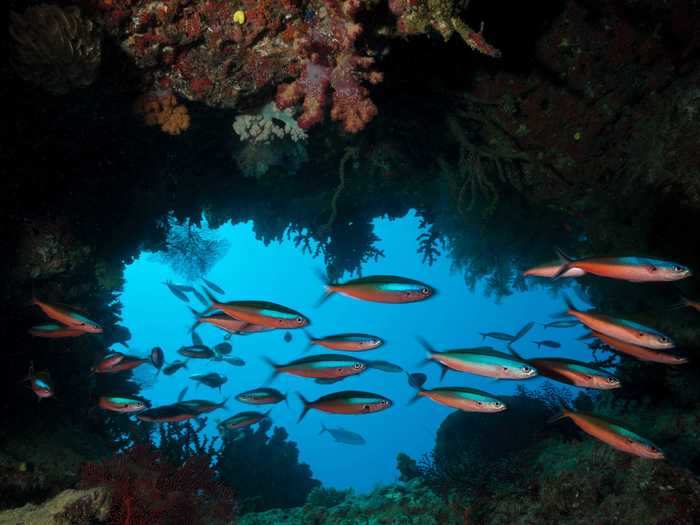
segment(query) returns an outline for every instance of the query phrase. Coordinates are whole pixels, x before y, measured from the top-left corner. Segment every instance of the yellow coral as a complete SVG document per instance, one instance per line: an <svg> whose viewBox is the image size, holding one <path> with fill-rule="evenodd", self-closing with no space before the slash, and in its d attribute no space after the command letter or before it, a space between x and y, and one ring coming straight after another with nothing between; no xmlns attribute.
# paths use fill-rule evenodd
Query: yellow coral
<svg viewBox="0 0 700 525"><path fill-rule="evenodd" d="M244 11L242 10L238 10L233 13L233 14L232 18L235 23L240 24L244 24L246 20L246 16Z"/></svg>
<svg viewBox="0 0 700 525"><path fill-rule="evenodd" d="M136 113L142 114L146 125L153 126L158 125L163 132L173 135L178 135L189 127L190 123L190 118L187 109L184 105L177 105L177 101L174 95L169 93L165 94L157 94L143 95L138 98L133 106Z"/></svg>

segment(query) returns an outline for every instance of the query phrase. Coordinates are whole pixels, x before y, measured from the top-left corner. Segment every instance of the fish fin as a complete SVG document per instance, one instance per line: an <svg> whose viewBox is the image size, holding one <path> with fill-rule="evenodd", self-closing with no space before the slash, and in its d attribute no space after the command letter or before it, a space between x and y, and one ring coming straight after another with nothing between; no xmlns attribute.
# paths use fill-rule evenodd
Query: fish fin
<svg viewBox="0 0 700 525"><path fill-rule="evenodd" d="M424 396L421 395L423 391L423 389L422 389L415 393L415 394L407 403L407 405L411 405L418 401L419 400Z"/></svg>
<svg viewBox="0 0 700 525"><path fill-rule="evenodd" d="M480 333L478 334L482 336L482 343L485 340L486 336L486 334L484 333Z"/></svg>
<svg viewBox="0 0 700 525"><path fill-rule="evenodd" d="M559 278L571 268L574 259L566 255L562 250L557 247L555 250L558 257L561 263L561 265L556 273L552 276L552 280L555 280Z"/></svg>
<svg viewBox="0 0 700 525"><path fill-rule="evenodd" d="M507 347L511 354L518 359L525 361L528 361L522 357L510 344L506 346Z"/></svg>
<svg viewBox="0 0 700 525"><path fill-rule="evenodd" d="M285 392L284 396L284 400L287 407L289 407L289 399L288 401L289 393L287 392Z"/></svg>
<svg viewBox="0 0 700 525"><path fill-rule="evenodd" d="M230 396L227 396L227 397L223 399L219 405L221 408L225 408L227 403L230 398Z"/></svg>
<svg viewBox="0 0 700 525"><path fill-rule="evenodd" d="M548 419L546 423L551 424L557 422L570 416L572 412L566 405L562 400L560 402L561 411Z"/></svg>
<svg viewBox="0 0 700 525"><path fill-rule="evenodd" d="M269 408L266 412L263 413L264 417L264 418L268 418L270 413L272 409L273 408Z"/></svg>
<svg viewBox="0 0 700 525"><path fill-rule="evenodd" d="M213 309L215 309L220 304L219 302L214 296L207 288L202 289L207 299L209 300L210 304L206 311L203 313L207 313Z"/></svg>
<svg viewBox="0 0 700 525"><path fill-rule="evenodd" d="M222 288L215 283L212 282L208 280L203 277L201 277L201 279L205 286L215 292L222 294L226 293L225 292Z"/></svg>
<svg viewBox="0 0 700 525"><path fill-rule="evenodd" d="M308 340L307 346L305 347L304 352L310 351L308 350L311 349L315 343L312 341L315 339L311 333L307 330L303 329L305 335L307 336Z"/></svg>
<svg viewBox="0 0 700 525"><path fill-rule="evenodd" d="M597 337L594 332L590 331L588 331L588 332L576 338L578 340L585 340Z"/></svg>
<svg viewBox="0 0 700 525"><path fill-rule="evenodd" d="M423 348L430 354L438 353L437 352L437 350L424 338L420 336L417 336L416 338Z"/></svg>
<svg viewBox="0 0 700 525"><path fill-rule="evenodd" d="M301 413L297 421L297 423L301 422L310 408L310 403L302 394L297 392L297 396L298 396L303 405L303 408Z"/></svg>
<svg viewBox="0 0 700 525"><path fill-rule="evenodd" d="M184 398L188 390L189 386L186 386L180 393L178 396L177 401L178 403L182 401Z"/></svg>
<svg viewBox="0 0 700 525"><path fill-rule="evenodd" d="M317 275L317 277L321 280L325 287L325 289L322 295L317 302L315 307L318 307L325 303L335 292L329 289L331 282L329 278L327 273L317 268L315 271Z"/></svg>
<svg viewBox="0 0 700 525"><path fill-rule="evenodd" d="M441 383L449 369L448 367L440 363L441 370L440 379Z"/></svg>
<svg viewBox="0 0 700 525"><path fill-rule="evenodd" d="M551 318L564 318L573 316L572 312L578 312L578 311L569 297L565 294L563 294L563 298L565 303L567 307L567 310L560 312L555 313L550 315Z"/></svg>
<svg viewBox="0 0 700 525"><path fill-rule="evenodd" d="M321 432L320 430L319 435L323 434L323 433L328 431L328 429L323 422L322 424L321 422Z"/></svg>
<svg viewBox="0 0 700 525"><path fill-rule="evenodd" d="M277 377L280 372L278 368L279 365L266 356L263 356L262 359L269 365L273 368L273 370L269 377L267 379L265 383L265 384L269 384L270 383Z"/></svg>

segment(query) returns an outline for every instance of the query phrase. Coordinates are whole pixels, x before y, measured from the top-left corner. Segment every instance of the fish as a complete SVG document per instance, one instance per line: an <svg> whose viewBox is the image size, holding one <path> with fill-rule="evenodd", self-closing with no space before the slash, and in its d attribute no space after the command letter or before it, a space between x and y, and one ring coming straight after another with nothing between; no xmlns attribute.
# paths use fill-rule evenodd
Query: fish
<svg viewBox="0 0 700 525"><path fill-rule="evenodd" d="M439 364L442 368L441 379L443 378L448 369L499 379L506 379L519 380L532 378L537 376L537 369L525 361L508 354L496 351L491 347L481 347L449 350L441 352L436 351L425 339L417 338L428 353L425 363L433 361Z"/></svg>
<svg viewBox="0 0 700 525"><path fill-rule="evenodd" d="M210 359L216 355L214 351L207 346L203 345L193 345L191 346L183 347L178 350L179 354L186 357L198 359Z"/></svg>
<svg viewBox="0 0 700 525"><path fill-rule="evenodd" d="M223 342L214 346L214 351L218 354L223 355L227 355L231 353L232 349L232 345L228 342Z"/></svg>
<svg viewBox="0 0 700 525"><path fill-rule="evenodd" d="M593 312L584 312L576 309L571 302L569 298L564 296L567 306L566 314L575 317L583 324L595 332L602 333L619 340L653 349L671 349L675 347L674 343L669 337L653 329L634 322L605 315Z"/></svg>
<svg viewBox="0 0 700 525"><path fill-rule="evenodd" d="M374 276L364 277L350 280L344 283L331 283L324 277L326 290L319 302L320 305L333 295L337 293L357 299L374 302L397 304L416 302L424 300L436 295L437 290L426 284L415 280L397 276L385 275L378 275Z"/></svg>
<svg viewBox="0 0 700 525"><path fill-rule="evenodd" d="M185 295L179 286L175 285L170 281L166 281L164 284L166 285L173 295L179 299L184 302L189 302L189 298Z"/></svg>
<svg viewBox="0 0 700 525"><path fill-rule="evenodd" d="M245 362L243 359L236 357L230 357L228 358L223 358L222 360L227 363L233 366L245 366Z"/></svg>
<svg viewBox="0 0 700 525"><path fill-rule="evenodd" d="M136 415L137 419L147 422L155 422L159 423L168 422L170 423L183 421L197 417L198 413L193 409L185 407L179 403L169 405L165 405L158 407L145 410Z"/></svg>
<svg viewBox="0 0 700 525"><path fill-rule="evenodd" d="M320 338L314 338L307 330L306 332L309 342L307 349L314 345L318 345L332 350L347 351L364 351L376 349L383 345L384 341L379 337L367 334L359 333L346 333L327 336Z"/></svg>
<svg viewBox="0 0 700 525"><path fill-rule="evenodd" d="M275 329L270 327L249 323L233 318L226 314L220 312L207 315L201 315L191 308L191 310L197 319L192 329L203 323L212 325L225 331L230 334L239 335L268 331Z"/></svg>
<svg viewBox="0 0 700 525"><path fill-rule="evenodd" d="M621 384L620 380L611 374L601 369L590 366L582 362L565 358L542 358L527 360L538 370L541 375L557 381L580 387L601 390L608 390L620 388Z"/></svg>
<svg viewBox="0 0 700 525"><path fill-rule="evenodd" d="M93 373L116 373L133 369L145 363L151 362L150 358L148 359L126 355L118 352L114 352L105 356L93 369Z"/></svg>
<svg viewBox="0 0 700 525"><path fill-rule="evenodd" d="M123 396L101 396L98 401L98 406L102 409L120 413L130 413L139 412L148 408L150 408L150 403L147 401L140 398Z"/></svg>
<svg viewBox="0 0 700 525"><path fill-rule="evenodd" d="M195 346L205 346L201 336L194 331L192 331L191 334L192 345Z"/></svg>
<svg viewBox="0 0 700 525"><path fill-rule="evenodd" d="M393 403L390 399L378 394L360 391L342 391L325 395L314 401L309 401L300 393L297 394L303 404L303 408L297 422L301 421L311 408L330 413L348 415L359 415L373 413L381 411L390 408Z"/></svg>
<svg viewBox="0 0 700 525"><path fill-rule="evenodd" d="M560 348L561 344L558 342L550 340L542 340L540 341L533 341L533 344L537 344L538 348L538 349L542 346L548 347L551 348Z"/></svg>
<svg viewBox="0 0 700 525"><path fill-rule="evenodd" d="M96 365L91 369L95 373L100 373L110 368L116 364L124 359L124 354L117 352L113 352L108 354Z"/></svg>
<svg viewBox="0 0 700 525"><path fill-rule="evenodd" d="M570 328L578 325L579 323L578 321L570 320L562 320L558 321L555 321L547 323L541 323L544 328Z"/></svg>
<svg viewBox="0 0 700 525"><path fill-rule="evenodd" d="M50 318L60 323L68 328L82 331L88 333L97 334L103 332L103 328L95 322L90 320L76 312L58 305L54 305L41 301L34 296L31 303L37 306Z"/></svg>
<svg viewBox="0 0 700 525"><path fill-rule="evenodd" d="M223 294L225 294L225 292L221 287L203 277L201 279L205 286L211 290L216 293Z"/></svg>
<svg viewBox="0 0 700 525"><path fill-rule="evenodd" d="M308 378L331 379L342 378L364 372L367 368L367 363L357 358L340 354L322 354L302 358L292 361L286 364L277 364L268 358L264 358L267 363L274 368L274 370L269 380L273 379L280 373L285 373Z"/></svg>
<svg viewBox="0 0 700 525"><path fill-rule="evenodd" d="M578 412L563 406L561 414L550 420L551 423L569 417L581 430L595 438L620 451L640 457L649 459L660 460L665 458L664 453L650 441L626 427L624 424L611 419L584 412Z"/></svg>
<svg viewBox="0 0 700 525"><path fill-rule="evenodd" d="M504 402L497 398L483 391L464 387L440 387L432 389L427 389L423 388L423 382L417 381L411 374L407 374L409 379L409 385L417 389L418 391L410 403L414 402L424 397L446 406L467 412L495 413L503 411L507 408Z"/></svg>
<svg viewBox="0 0 700 525"><path fill-rule="evenodd" d="M283 338L284 342L288 343L292 341L292 334L288 331L284 334Z"/></svg>
<svg viewBox="0 0 700 525"><path fill-rule="evenodd" d="M512 340L510 341L508 346L510 346L517 341L523 337L531 330L535 323L533 322L528 322L514 335Z"/></svg>
<svg viewBox="0 0 700 525"><path fill-rule="evenodd" d="M385 372L394 373L399 373L403 371L403 368L397 365L387 361L381 360L370 360L365 362L368 368L380 370Z"/></svg>
<svg viewBox="0 0 700 525"><path fill-rule="evenodd" d="M270 410L263 413L252 411L241 412L230 417L218 423L217 426L220 430L234 430L239 429L253 425L268 417Z"/></svg>
<svg viewBox="0 0 700 525"><path fill-rule="evenodd" d="M545 263L525 270L522 274L525 277L530 276L552 278L557 274L561 266L561 262L554 261L554 262ZM583 276L586 272L582 269L577 267L573 267L566 270L560 277L567 278L574 278Z"/></svg>
<svg viewBox="0 0 700 525"><path fill-rule="evenodd" d="M186 367L186 363L183 361L177 360L163 368L163 373L168 376L172 375L180 369L184 367Z"/></svg>
<svg viewBox="0 0 700 525"><path fill-rule="evenodd" d="M56 394L55 393L53 382L48 371L42 371L35 374L33 363L30 363L29 371L24 381L28 381L31 389L39 400L52 397Z"/></svg>
<svg viewBox="0 0 700 525"><path fill-rule="evenodd" d="M483 333L479 333L482 337L482 341L488 337L489 338L511 342L514 338L514 336L506 333L498 332L489 332Z"/></svg>
<svg viewBox="0 0 700 525"><path fill-rule="evenodd" d="M236 397L237 400L244 403L259 405L268 404L276 404L284 400L288 405L287 395L275 389L263 387L240 393Z"/></svg>
<svg viewBox="0 0 700 525"><path fill-rule="evenodd" d="M190 380L191 379L212 388L217 388L220 390L221 386L228 381L227 377L217 373L213 372L206 374L195 374L190 376Z"/></svg>
<svg viewBox="0 0 700 525"><path fill-rule="evenodd" d="M688 358L669 351L652 349L619 340L602 333L596 332L592 332L592 336L596 337L602 342L616 351L643 361L653 362L671 365L678 365L688 363Z"/></svg>
<svg viewBox="0 0 700 525"><path fill-rule="evenodd" d="M76 337L85 335L87 332L66 326L66 325L55 323L51 323L47 324L39 325L34 326L28 331L30 335L37 337L48 338L55 338Z"/></svg>
<svg viewBox="0 0 700 525"><path fill-rule="evenodd" d="M700 301L698 301L692 300L684 296L681 296L681 301L679 305L681 307L688 307L700 312Z"/></svg>
<svg viewBox="0 0 700 525"><path fill-rule="evenodd" d="M150 359L153 365L159 370L161 369L164 363L164 354L163 350L159 347L154 347L151 351L150 355Z"/></svg>
<svg viewBox="0 0 700 525"><path fill-rule="evenodd" d="M290 329L297 328L301 328L310 324L310 320L300 313L285 306L270 302L264 301L249 300L245 301L233 301L225 303L218 302L209 291L205 289L204 291L211 304L210 309L220 310L224 313L234 318L250 324L260 325L273 328L285 328Z"/></svg>
<svg viewBox="0 0 700 525"><path fill-rule="evenodd" d="M209 303L208 303L206 298L196 289L192 287L192 292L199 301L203 306L207 307Z"/></svg>
<svg viewBox="0 0 700 525"><path fill-rule="evenodd" d="M620 257L592 257L573 259L565 254L560 250L556 250L561 262L561 266L552 278L556 279L572 268L578 268L586 273L603 277L634 282L668 282L681 280L691 276L692 272L689 268L677 263L654 258L630 256Z"/></svg>
<svg viewBox="0 0 700 525"><path fill-rule="evenodd" d="M221 408L224 408L229 398L225 398L219 403L207 400L180 400L175 404L187 411L191 411L197 414L205 414Z"/></svg>
<svg viewBox="0 0 700 525"><path fill-rule="evenodd" d="M366 444L366 440L359 434L345 429L341 427L333 428L326 427L324 423L321 426L321 431L319 435L325 432L329 433L334 440L339 443L351 445L362 445Z"/></svg>

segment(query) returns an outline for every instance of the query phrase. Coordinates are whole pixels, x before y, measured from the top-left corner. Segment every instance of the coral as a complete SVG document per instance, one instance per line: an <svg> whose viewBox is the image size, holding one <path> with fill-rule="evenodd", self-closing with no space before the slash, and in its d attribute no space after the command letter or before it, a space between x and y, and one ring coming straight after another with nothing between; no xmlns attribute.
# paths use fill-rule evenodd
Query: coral
<svg viewBox="0 0 700 525"><path fill-rule="evenodd" d="M233 493L216 479L214 471L209 466L210 460L209 456L193 456L179 466L168 463L158 451L148 446L140 445L100 463L88 463L83 466L81 486L86 487L106 486L111 490L112 498L109 514L110 523L115 525L182 524L193 525L217 522L232 518L235 508Z"/></svg>
<svg viewBox="0 0 700 525"><path fill-rule="evenodd" d="M256 430L246 429L236 436L225 436L216 467L222 481L235 490L243 512L260 511L276 507L285 508L303 504L311 490L321 484L312 477L312 472L307 464L299 462L299 454L296 444L287 440L289 434L282 428L277 426L268 437L271 426L270 420L263 420Z"/></svg>
<svg viewBox="0 0 700 525"><path fill-rule="evenodd" d="M97 487L83 490L66 490L40 505L29 504L17 509L0 511L0 523L30 525L90 525L96 521L101 522L105 521L109 515L110 501L110 495L109 490L103 487Z"/></svg>
<svg viewBox="0 0 700 525"><path fill-rule="evenodd" d="M189 128L190 122L190 118L187 109L184 105L177 105L177 101L174 95L169 92L154 92L138 97L133 108L135 113L142 114L146 125L151 126L160 126L161 130L166 133L172 135L178 135Z"/></svg>
<svg viewBox="0 0 700 525"><path fill-rule="evenodd" d="M334 90L331 111L332 120L341 122L346 132L357 133L377 115L377 108L369 97L369 91L361 83L377 84L382 81L382 74L372 69L375 58L359 54L355 47L356 41L362 32L362 26L354 20L361 6L358 0L328 1L317 8L308 30L297 35L294 45L303 58L301 75L294 82L278 85L276 103L281 108L288 108L303 101L302 112L297 121L302 129L307 129L323 121L328 89Z"/></svg>
<svg viewBox="0 0 700 525"><path fill-rule="evenodd" d="M306 505L316 507L325 507L329 508L340 504L346 500L352 493L352 489L344 490L338 490L331 487L316 487L309 492L306 502Z"/></svg>
<svg viewBox="0 0 700 525"><path fill-rule="evenodd" d="M308 154L303 144L284 140L286 141L265 142L257 144L252 142L247 143L235 156L236 162L245 177L261 178L275 169L287 175L295 175L308 160Z"/></svg>
<svg viewBox="0 0 700 525"><path fill-rule="evenodd" d="M233 124L234 131L239 137L241 141L247 141L255 144L262 143L268 143L276 139L283 139L287 137L294 142L302 141L307 138L305 131L299 127L293 116L291 109L279 110L273 101L264 106L259 113L242 115L237 116Z"/></svg>
<svg viewBox="0 0 700 525"><path fill-rule="evenodd" d="M400 474L399 480L405 482L410 481L421 476L421 470L415 460L404 453L399 453L397 456L397 465L396 467Z"/></svg>
<svg viewBox="0 0 700 525"><path fill-rule="evenodd" d="M54 94L64 94L75 88L88 86L95 80L101 60L101 39L99 27L91 21L83 17L79 9L73 6L64 8L49 4L43 4L28 8L21 14L11 12L10 34L14 43L13 67L20 77Z"/></svg>

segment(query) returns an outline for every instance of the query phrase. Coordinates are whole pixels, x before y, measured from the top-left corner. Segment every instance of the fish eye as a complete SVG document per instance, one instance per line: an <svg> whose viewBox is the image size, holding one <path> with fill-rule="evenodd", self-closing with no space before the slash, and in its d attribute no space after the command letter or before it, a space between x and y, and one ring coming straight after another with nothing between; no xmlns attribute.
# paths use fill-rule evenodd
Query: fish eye
<svg viewBox="0 0 700 525"><path fill-rule="evenodd" d="M362 364L358 362L357 362L353 364L353 368L355 369L359 369L362 368Z"/></svg>
<svg viewBox="0 0 700 525"><path fill-rule="evenodd" d="M428 295L430 291L427 287L425 287L421 289L421 293L424 295Z"/></svg>
<svg viewBox="0 0 700 525"><path fill-rule="evenodd" d="M523 372L526 373L530 373L532 370L532 368L528 366L523 366L522 369Z"/></svg>
<svg viewBox="0 0 700 525"><path fill-rule="evenodd" d="M502 403L498 401L496 401L493 403L494 407L500 408L502 405Z"/></svg>
<svg viewBox="0 0 700 525"><path fill-rule="evenodd" d="M508 371L508 367L504 366L502 368L503 371Z"/></svg>
<svg viewBox="0 0 700 525"><path fill-rule="evenodd" d="M638 337L644 337L645 334L642 332L638 332Z"/></svg>
<svg viewBox="0 0 700 525"><path fill-rule="evenodd" d="M303 321L302 317L296 317L296 320L297 324L302 324L303 322Z"/></svg>
<svg viewBox="0 0 700 525"><path fill-rule="evenodd" d="M476 401L477 406L483 406L483 403L480 401Z"/></svg>
<svg viewBox="0 0 700 525"><path fill-rule="evenodd" d="M369 411L371 407L370 406L369 404L365 404L364 406L363 404L363 410L365 411Z"/></svg>
<svg viewBox="0 0 700 525"><path fill-rule="evenodd" d="M682 266L676 265L675 264L672 268L673 271L677 272L681 272L685 270Z"/></svg>
<svg viewBox="0 0 700 525"><path fill-rule="evenodd" d="M611 376L607 378L608 383L609 383L613 384L618 383L618 379L614 377Z"/></svg>
<svg viewBox="0 0 700 525"><path fill-rule="evenodd" d="M670 341L669 340L667 337L661 336L657 339L662 343L666 343Z"/></svg>

